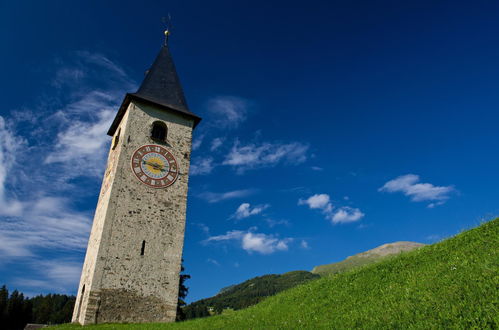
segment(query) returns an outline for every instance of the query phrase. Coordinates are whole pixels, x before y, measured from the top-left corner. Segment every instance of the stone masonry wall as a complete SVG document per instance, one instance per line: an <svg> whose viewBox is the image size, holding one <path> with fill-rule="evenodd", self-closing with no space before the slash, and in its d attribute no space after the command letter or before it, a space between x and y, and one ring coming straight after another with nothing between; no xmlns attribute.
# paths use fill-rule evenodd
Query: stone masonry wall
<svg viewBox="0 0 499 330"><path fill-rule="evenodd" d="M82 298L78 297L73 320L83 324L109 322L162 322L174 320L176 311L179 275L184 236L188 179L193 121L170 112L163 111L144 104L132 102L120 125L121 135L118 147L111 152L108 164L116 167L114 173L105 176L90 238L79 290L79 296L85 284L85 293ZM160 144L149 138L152 124L156 119L166 123L168 128L167 143L161 144L175 156L179 167L179 175L176 182L167 188L157 189L146 186L137 179L132 172L130 164L131 156L136 149L145 144ZM143 240L145 243L144 255L140 254ZM113 151L118 155L112 160Z"/></svg>
<svg viewBox="0 0 499 330"><path fill-rule="evenodd" d="M114 149L112 143L109 151L107 164L102 183L88 244L76 300L72 321L82 324L93 323L92 318L89 320L85 320L85 315L89 313L87 309L89 303L93 306L89 309L96 309L95 303L98 299L94 293L90 294L90 290L93 284L95 270L100 259L98 256L102 243L102 236L105 230L104 227L109 228L111 221L104 221L112 211L108 207L113 191L115 196L117 191L112 189L122 147L123 141L119 142ZM119 127L116 131L113 141L119 133L122 137L126 132L129 114L128 110L122 120Z"/></svg>

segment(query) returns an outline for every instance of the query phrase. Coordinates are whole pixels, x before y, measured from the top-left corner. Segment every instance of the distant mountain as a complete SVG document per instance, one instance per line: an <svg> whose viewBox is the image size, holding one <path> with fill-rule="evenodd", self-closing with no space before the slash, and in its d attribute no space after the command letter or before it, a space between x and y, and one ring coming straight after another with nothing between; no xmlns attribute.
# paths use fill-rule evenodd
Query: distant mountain
<svg viewBox="0 0 499 330"><path fill-rule="evenodd" d="M357 267L377 262L388 256L398 254L402 252L409 251L425 246L425 244L413 242L399 241L401 242L388 243L367 251L351 256L340 262L317 266L313 268L312 273L317 274L322 276L325 275L340 273L345 272Z"/></svg>
<svg viewBox="0 0 499 330"><path fill-rule="evenodd" d="M248 307L257 303L267 297L300 284L304 283L312 279L318 278L321 276L305 271L293 271L281 275L273 274L256 277L239 284L223 288L216 296L194 302L183 308L185 314L188 319L193 318L208 316L215 313L220 313L225 310L230 309L237 310Z"/></svg>

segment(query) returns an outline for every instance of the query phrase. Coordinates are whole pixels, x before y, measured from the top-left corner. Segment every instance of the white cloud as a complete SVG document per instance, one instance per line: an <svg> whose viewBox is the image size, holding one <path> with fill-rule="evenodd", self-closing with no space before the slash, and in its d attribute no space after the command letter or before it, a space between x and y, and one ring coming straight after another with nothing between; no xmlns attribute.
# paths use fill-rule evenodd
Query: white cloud
<svg viewBox="0 0 499 330"><path fill-rule="evenodd" d="M44 160L44 164L56 164L64 171L63 180L67 180L79 176L101 177L104 170L110 137L106 134L122 100L125 92L136 89L136 84L126 73L124 69L101 54L79 51L71 56L71 61L62 65L57 71L54 84L62 89L62 93L67 99L61 98L57 103L57 109L45 109L41 123L41 130L51 132L50 139L54 136L53 129L57 129L57 139L55 143L47 146L48 150L43 151L46 156ZM57 172L61 173L59 167Z"/></svg>
<svg viewBox="0 0 499 330"><path fill-rule="evenodd" d="M228 231L226 234L222 235L212 236L205 240L204 242L217 241L223 241L237 239L241 239L244 234L244 231L236 230L232 230L234 231Z"/></svg>
<svg viewBox="0 0 499 330"><path fill-rule="evenodd" d="M196 158L195 158L190 166L190 175L203 175L210 174L214 168L215 166L213 163L213 158L211 157L198 157Z"/></svg>
<svg viewBox="0 0 499 330"><path fill-rule="evenodd" d="M429 208L435 208L437 206L442 205L446 202L444 201L441 201L437 202L431 203L426 206Z"/></svg>
<svg viewBox="0 0 499 330"><path fill-rule="evenodd" d="M218 138L214 138L211 143L210 150L211 151L215 151L220 147L223 145L224 139L219 137Z"/></svg>
<svg viewBox="0 0 499 330"><path fill-rule="evenodd" d="M117 76L122 78L129 82L133 83L128 76L124 69L103 55L98 53L93 53L86 51L80 51L76 53L87 62L90 63L95 64L104 68L110 73Z"/></svg>
<svg viewBox="0 0 499 330"><path fill-rule="evenodd" d="M204 192L197 195L197 197L198 197L205 200L210 203L215 203L226 200L246 197L256 192L255 191L254 189L244 189L242 190L238 190L230 191L222 193L208 192Z"/></svg>
<svg viewBox="0 0 499 330"><path fill-rule="evenodd" d="M31 264L32 272L35 274L24 274L28 277L21 277L15 280L16 285L22 286L30 288L38 294L46 290L55 290L60 293L72 293L79 283L82 267L82 263L79 261L67 259L53 259L51 260L42 260L36 261ZM27 276L32 275L32 277Z"/></svg>
<svg viewBox="0 0 499 330"><path fill-rule="evenodd" d="M252 208L251 207L249 203L242 203L231 217L231 218L240 219L246 218L255 215L259 214L270 206L270 205L266 204L262 205L258 205Z"/></svg>
<svg viewBox="0 0 499 330"><path fill-rule="evenodd" d="M45 249L68 250L80 250L86 247L88 237L91 225L91 219L87 214L75 211L68 207L69 202L67 199L59 197L42 197L33 201L25 201L22 213L16 217L3 219L0 229L0 241L4 242L0 246L0 259L7 259L30 256L34 255L34 251L41 248Z"/></svg>
<svg viewBox="0 0 499 330"><path fill-rule="evenodd" d="M210 231L209 227L206 224L202 223L193 223L193 225L194 225L200 229L204 234L209 235Z"/></svg>
<svg viewBox="0 0 499 330"><path fill-rule="evenodd" d="M347 206L341 207L335 210L330 200L330 196L327 194L315 194L306 199L298 199L298 205L307 205L311 209L316 209L321 210L324 215L326 219L330 220L333 224L354 222L359 220L366 215L357 208L352 208Z"/></svg>
<svg viewBox="0 0 499 330"><path fill-rule="evenodd" d="M194 151L198 149L199 149L203 142L205 135L203 134L198 137L194 138L193 142L192 143L192 150Z"/></svg>
<svg viewBox="0 0 499 330"><path fill-rule="evenodd" d="M311 169L315 171L323 171L323 168L321 167L315 166L311 166Z"/></svg>
<svg viewBox="0 0 499 330"><path fill-rule="evenodd" d="M355 222L361 219L365 214L361 212L358 208L353 208L345 206L340 208L332 214L331 219L333 223L346 223Z"/></svg>
<svg viewBox="0 0 499 330"><path fill-rule="evenodd" d="M259 233L254 233L248 232L243 236L242 241L242 248L248 252L257 252L263 254L269 254L273 253L277 251L284 251L288 250L288 244L290 241L290 239L284 239L282 240L275 238L271 235L267 235Z"/></svg>
<svg viewBox="0 0 499 330"><path fill-rule="evenodd" d="M208 111L216 117L213 121L214 125L219 128L237 128L240 124L246 120L248 110L250 103L246 100L238 97L228 96L222 96L211 99L208 103Z"/></svg>
<svg viewBox="0 0 499 330"><path fill-rule="evenodd" d="M15 164L16 162L16 154L20 148L25 146L26 144L24 140L16 136L7 126L7 124L2 116L0 116L0 215L11 216L20 215L22 210L22 203L15 199L7 198L6 193L6 186L8 178L8 173Z"/></svg>
<svg viewBox="0 0 499 330"><path fill-rule="evenodd" d="M312 209L320 209L324 211L325 212L330 212L333 208L331 203L330 202L330 196L327 194L317 194L310 196L307 200L299 199L298 204L299 205L307 205Z"/></svg>
<svg viewBox="0 0 499 330"><path fill-rule="evenodd" d="M231 150L226 156L223 164L235 167L239 173L241 173L249 169L274 166L281 162L288 164L295 165L305 162L307 159L307 152L310 146L298 142L294 142L286 144L278 143L270 143L266 142L259 145L253 144L249 144L245 146L241 146L237 140Z"/></svg>
<svg viewBox="0 0 499 330"><path fill-rule="evenodd" d="M278 251L285 251L289 249L289 244L294 239L290 238L279 239L273 235L268 235L261 233L255 233L251 231L246 231L234 230L228 232L224 235L213 236L204 241L206 243L215 241L219 242L224 241L234 240L241 244L241 248L249 253L256 252L262 254L271 254Z"/></svg>
<svg viewBox="0 0 499 330"><path fill-rule="evenodd" d="M207 262L217 266L220 266L220 264L217 260L210 258L209 258L205 261Z"/></svg>
<svg viewBox="0 0 499 330"><path fill-rule="evenodd" d="M265 220L269 227L273 227L279 225L289 226L290 224L288 220L282 219L278 219L267 218L263 219Z"/></svg>
<svg viewBox="0 0 499 330"><path fill-rule="evenodd" d="M56 71L54 80L48 79L52 91L54 86L58 89L53 95L62 95L55 100L44 102L30 109L13 111L9 126L4 118L0 117L0 239L0 259L5 260L23 257L34 257L39 251L52 250L58 251L71 250L83 250L86 246L91 223L90 215L93 210L81 211L72 206L77 202L72 198L86 198L82 185L88 185L90 181L82 181L80 186L68 181L77 176L90 177L92 187L97 191L98 187L95 178L101 176L104 170L107 139L106 132L122 98L125 91L134 88L134 83L121 68L102 55L80 52L71 57L70 64L65 63ZM50 142L57 136L55 143ZM21 138L15 134L24 134Z"/></svg>
<svg viewBox="0 0 499 330"><path fill-rule="evenodd" d="M70 81L75 82L81 81L86 75L84 71L83 70L79 68L67 67L63 67L58 70L54 79L52 82L53 86L60 88L61 87L65 84L66 84Z"/></svg>
<svg viewBox="0 0 499 330"><path fill-rule="evenodd" d="M72 168L74 173L91 175L99 177L102 175L108 150L107 145L110 140L106 133L110 126L115 114L115 109L109 106L104 103L100 103L95 109L99 108L100 112L97 112L97 119L95 122L81 121L73 121L66 130L59 133L57 141L53 150L45 159L45 164L63 163Z"/></svg>
<svg viewBox="0 0 499 330"><path fill-rule="evenodd" d="M397 192L401 192L405 195L411 198L411 200L416 202L425 201L436 201L436 203L429 204L428 207L432 208L443 203L450 198L450 194L455 191L454 186L435 186L429 183L418 183L420 179L419 175L407 174L396 178L385 183L383 187L379 188L378 191L392 193Z"/></svg>
<svg viewBox="0 0 499 330"><path fill-rule="evenodd" d="M300 247L303 249L310 249L310 247L307 241L303 240L302 240L300 244Z"/></svg>

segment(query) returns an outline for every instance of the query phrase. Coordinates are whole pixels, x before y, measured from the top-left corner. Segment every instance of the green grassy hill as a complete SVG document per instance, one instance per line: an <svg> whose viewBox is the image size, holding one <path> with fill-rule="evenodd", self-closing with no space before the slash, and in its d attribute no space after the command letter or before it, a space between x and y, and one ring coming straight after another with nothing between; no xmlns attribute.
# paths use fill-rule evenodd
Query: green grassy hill
<svg viewBox="0 0 499 330"><path fill-rule="evenodd" d="M383 258L404 252L410 251L425 245L420 243L410 242L395 242L382 245L376 248L351 256L340 262L317 266L311 272L322 276L335 274L351 270L358 267L374 263L382 260Z"/></svg>
<svg viewBox="0 0 499 330"><path fill-rule="evenodd" d="M350 271L317 279L275 295L252 307L228 314L174 324L102 325L90 329L256 329L281 328L331 328L335 329L358 328L368 329L381 328L416 329L453 328L497 329L499 325L499 218L442 242L386 259L380 262ZM59 329L73 329L77 326L65 325Z"/></svg>

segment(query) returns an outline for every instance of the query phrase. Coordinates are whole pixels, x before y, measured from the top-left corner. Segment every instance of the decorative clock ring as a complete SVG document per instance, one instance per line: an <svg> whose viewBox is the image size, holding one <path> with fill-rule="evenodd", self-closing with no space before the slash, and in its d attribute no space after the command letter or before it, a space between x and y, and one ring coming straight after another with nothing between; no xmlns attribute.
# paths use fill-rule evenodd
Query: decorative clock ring
<svg viewBox="0 0 499 330"><path fill-rule="evenodd" d="M174 183L178 176L178 166L175 158L167 149L159 145L144 145L137 149L132 155L131 164L132 170L136 177L143 183L154 188L164 188L169 186Z"/></svg>

